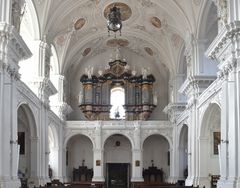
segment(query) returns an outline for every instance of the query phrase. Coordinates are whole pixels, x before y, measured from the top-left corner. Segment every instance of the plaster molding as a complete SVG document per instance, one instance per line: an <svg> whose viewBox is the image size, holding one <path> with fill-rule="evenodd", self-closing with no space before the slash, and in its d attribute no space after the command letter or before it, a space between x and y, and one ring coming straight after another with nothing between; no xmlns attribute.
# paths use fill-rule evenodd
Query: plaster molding
<svg viewBox="0 0 240 188"><path fill-rule="evenodd" d="M187 78L181 87L180 86L179 92L188 96L189 98L192 95L200 94L217 78L214 76L205 76L200 75L196 76L191 76L187 77Z"/></svg>
<svg viewBox="0 0 240 188"><path fill-rule="evenodd" d="M233 70L233 68L237 66L236 59L240 58L239 48L240 28L240 21L236 21L227 25L220 31L218 35L208 48L205 54L210 58L212 59L216 59L219 63L219 67L220 71L219 73L219 77L223 77Z"/></svg>
<svg viewBox="0 0 240 188"><path fill-rule="evenodd" d="M186 108L187 103L169 103L164 109L163 111L170 117L170 121L173 123L176 123L176 120L177 118Z"/></svg>
<svg viewBox="0 0 240 188"><path fill-rule="evenodd" d="M0 23L0 38L2 42L2 44L5 50L8 49L8 51L0 52L3 53L9 53L9 49L13 50L11 55L14 55L14 58L12 57L15 61L17 63L21 60L27 59L28 58L32 56L32 54L24 41L17 31L15 30L14 26L6 24L7 23Z"/></svg>
<svg viewBox="0 0 240 188"><path fill-rule="evenodd" d="M18 72L19 69L18 62L25 59L29 58L32 54L22 38L12 25L9 25L5 23L0 23L0 49L1 47L0 54L0 71L5 71L12 77L16 80L20 80L20 75Z"/></svg>

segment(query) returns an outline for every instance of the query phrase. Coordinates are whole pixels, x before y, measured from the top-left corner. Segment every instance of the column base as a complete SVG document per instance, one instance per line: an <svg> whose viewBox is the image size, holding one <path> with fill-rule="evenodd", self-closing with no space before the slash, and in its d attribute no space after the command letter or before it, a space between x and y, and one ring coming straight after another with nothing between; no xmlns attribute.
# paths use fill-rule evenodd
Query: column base
<svg viewBox="0 0 240 188"><path fill-rule="evenodd" d="M43 186L46 185L47 182L51 182L50 178L48 177L42 177L36 176L34 177L30 177L28 180L28 184L29 188L33 188L35 186L41 186L39 185Z"/></svg>
<svg viewBox="0 0 240 188"><path fill-rule="evenodd" d="M180 179L177 177L168 177L167 182L168 183L172 184L177 183L177 181Z"/></svg>
<svg viewBox="0 0 240 188"><path fill-rule="evenodd" d="M234 178L230 179L223 179L219 178L221 179L217 182L217 188L240 188L240 180Z"/></svg>
<svg viewBox="0 0 240 188"><path fill-rule="evenodd" d="M100 176L96 176L92 178L92 182L105 182L105 178Z"/></svg>
<svg viewBox="0 0 240 188"><path fill-rule="evenodd" d="M17 188L21 187L21 183L19 178L18 180L18 177L12 178L13 179L2 177L0 177L0 187L3 188Z"/></svg>
<svg viewBox="0 0 240 188"><path fill-rule="evenodd" d="M134 182L144 182L144 179L141 177L132 177L131 180L132 184Z"/></svg>
<svg viewBox="0 0 240 188"><path fill-rule="evenodd" d="M197 185L199 185L201 187L205 186L205 188L211 188L211 182L210 184L211 179L210 181L209 177L199 177L198 180Z"/></svg>
<svg viewBox="0 0 240 188"><path fill-rule="evenodd" d="M52 177L53 178L49 181L56 180L54 179L61 181L59 182L64 182L64 178L63 177L56 176Z"/></svg>
<svg viewBox="0 0 240 188"><path fill-rule="evenodd" d="M194 181L194 179L195 178L191 177L188 176L185 182L185 185L188 186L192 186Z"/></svg>

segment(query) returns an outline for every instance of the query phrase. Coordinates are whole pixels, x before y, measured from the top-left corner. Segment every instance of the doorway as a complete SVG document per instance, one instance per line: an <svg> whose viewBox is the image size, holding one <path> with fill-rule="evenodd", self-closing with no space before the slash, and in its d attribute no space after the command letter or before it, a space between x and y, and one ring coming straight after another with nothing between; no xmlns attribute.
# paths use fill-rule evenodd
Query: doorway
<svg viewBox="0 0 240 188"><path fill-rule="evenodd" d="M107 188L129 188L130 186L130 164L128 163L107 163L106 166L107 173L107 178L106 185L107 183Z"/></svg>

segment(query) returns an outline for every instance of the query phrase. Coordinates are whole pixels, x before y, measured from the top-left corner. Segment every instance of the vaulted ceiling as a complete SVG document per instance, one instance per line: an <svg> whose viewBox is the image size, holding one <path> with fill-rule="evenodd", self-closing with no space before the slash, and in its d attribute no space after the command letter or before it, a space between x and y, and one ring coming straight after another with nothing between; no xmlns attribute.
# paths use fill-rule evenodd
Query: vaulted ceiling
<svg viewBox="0 0 240 188"><path fill-rule="evenodd" d="M216 31L216 10L212 11L213 8L211 0L20 0L27 2L26 11L22 20L22 26L20 30L25 41L31 45L31 41L42 40L52 45L52 57L51 65L53 74L65 75L66 84L64 86L64 92L68 102L74 110L71 115L70 119L81 119L81 114L78 107L78 95L81 88L79 80L87 67L90 66L94 67L94 74L97 75L100 69L103 70L107 66L109 61L117 56L121 56L121 58L126 60L131 69L135 69L137 74L141 74L141 69L145 68L156 77L155 90L158 95L159 102L157 107L152 115L152 119L166 119L163 109L168 103L171 84L168 83L178 73L183 74L186 70L186 65L184 62L184 55L185 45L191 37L196 41L204 39L205 35L215 35ZM106 15L111 5L114 4L118 6L124 19L121 37L118 32L115 39L113 32L108 36ZM34 42L31 50L37 50ZM215 37L210 37L209 43ZM39 58L36 56L33 62Z"/></svg>
<svg viewBox="0 0 240 188"><path fill-rule="evenodd" d="M121 54L127 61L132 60L134 56L140 56L144 59L145 63L140 63L140 66L147 66L153 69L157 69L163 76L167 73L176 73L178 68L178 61L184 45L184 39L191 33L196 33L203 10L208 0L120 0L116 1L110 0L33 0L33 5L36 10L36 15L39 25L39 39L46 37L48 42L50 41L55 47L58 60L59 72L62 74L74 73L87 61L96 56L102 55L106 59L98 60L101 62L97 62L96 66L100 66L113 56L116 47L120 47ZM125 20L123 22L122 35L117 34L116 40L113 34L108 35L106 24L106 11L112 3L117 3L120 7ZM26 0L27 2L32 3L31 0Z"/></svg>

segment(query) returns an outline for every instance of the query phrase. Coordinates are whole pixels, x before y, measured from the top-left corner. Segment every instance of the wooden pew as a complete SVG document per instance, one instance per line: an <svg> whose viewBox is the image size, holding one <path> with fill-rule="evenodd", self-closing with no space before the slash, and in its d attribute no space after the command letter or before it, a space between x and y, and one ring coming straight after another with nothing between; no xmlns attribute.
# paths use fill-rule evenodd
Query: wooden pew
<svg viewBox="0 0 240 188"><path fill-rule="evenodd" d="M162 183L157 183L159 184L153 183L148 183L140 182L142 183L138 182L140 183L135 183L133 184L133 188L192 188L192 186L186 186L174 184Z"/></svg>

